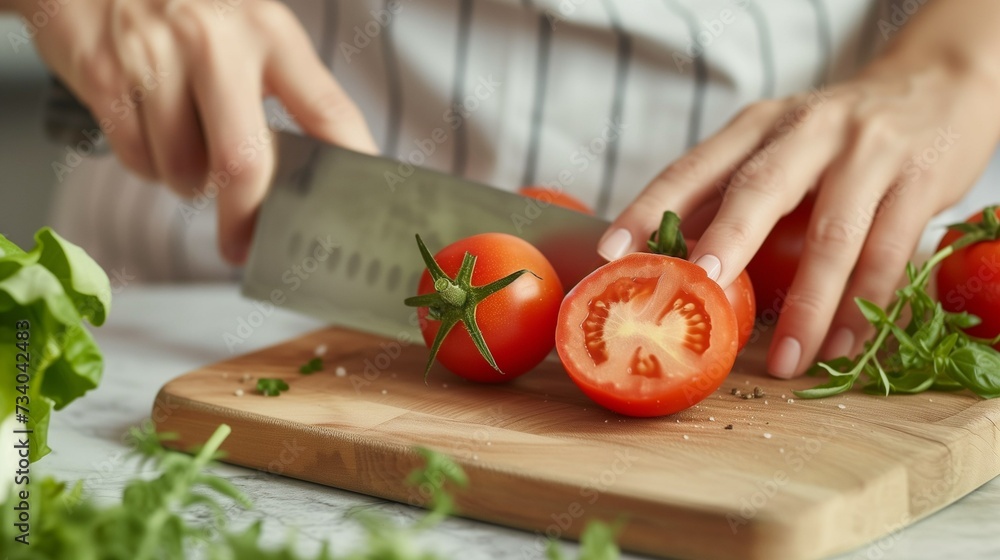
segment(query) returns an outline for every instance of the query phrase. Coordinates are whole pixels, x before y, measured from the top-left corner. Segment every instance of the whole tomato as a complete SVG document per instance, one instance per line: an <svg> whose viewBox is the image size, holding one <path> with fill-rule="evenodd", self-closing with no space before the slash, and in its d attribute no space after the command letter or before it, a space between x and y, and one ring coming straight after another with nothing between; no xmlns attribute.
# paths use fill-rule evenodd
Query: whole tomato
<svg viewBox="0 0 1000 560"><path fill-rule="evenodd" d="M810 194L793 211L778 221L745 270L752 276L758 317L770 310L776 316L780 311L796 273L805 243L810 219L815 200Z"/></svg>
<svg viewBox="0 0 1000 560"><path fill-rule="evenodd" d="M541 202L548 203L589 215L595 214L591 208L581 201L564 191L547 187L527 186L519 189L519 194L528 197L533 198Z"/></svg>
<svg viewBox="0 0 1000 560"><path fill-rule="evenodd" d="M943 308L950 312L967 312L980 318L981 323L965 330L972 336L989 339L997 337L1000 332L1000 240L979 242L957 250L942 262L937 272L937 294ZM940 243L938 250L956 241L962 234L954 230L949 230ZM970 223L980 223L984 215L980 212L969 217L966 221ZM1000 218L1000 208L996 213ZM1000 350L1000 342L995 346Z"/></svg>
<svg viewBox="0 0 1000 560"><path fill-rule="evenodd" d="M420 279L417 296L407 300L407 305L416 306L423 336L435 359L453 373L472 381L494 383L510 381L534 368L553 349L555 327L564 291L556 271L540 251L526 241L508 234L486 233L465 238L445 247L432 258L417 238L428 267Z"/></svg>

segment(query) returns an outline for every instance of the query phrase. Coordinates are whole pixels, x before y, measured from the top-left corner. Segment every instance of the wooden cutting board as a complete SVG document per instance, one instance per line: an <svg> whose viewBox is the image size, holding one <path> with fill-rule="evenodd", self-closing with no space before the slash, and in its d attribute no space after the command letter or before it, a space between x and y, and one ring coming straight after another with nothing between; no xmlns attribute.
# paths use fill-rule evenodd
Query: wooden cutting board
<svg viewBox="0 0 1000 560"><path fill-rule="evenodd" d="M426 446L453 456L469 474L470 487L458 495L458 505L466 516L560 537L576 538L587 519L626 520L619 540L624 549L673 558L815 559L857 548L948 505L1000 473L1000 401L984 401L966 393L883 397L856 393L817 401L793 400L792 389L809 387L815 380L780 381L763 376L764 343L747 350L721 389L693 409L662 419L628 419L595 406L570 382L556 360L509 384L498 386L473 385L435 367L426 386L421 375L426 349L337 328L329 328L256 352L202 368L171 381L159 392L152 415L160 430L182 435L174 445L185 450L205 440L221 422L234 428L224 447L228 462L417 505L425 504L426 492L406 486L405 475L422 463L413 446ZM278 398L255 394L256 377L281 377L292 387ZM325 371L307 376L296 371L322 343L328 347ZM758 385L766 397L748 400L731 395L732 388L751 392Z"/></svg>

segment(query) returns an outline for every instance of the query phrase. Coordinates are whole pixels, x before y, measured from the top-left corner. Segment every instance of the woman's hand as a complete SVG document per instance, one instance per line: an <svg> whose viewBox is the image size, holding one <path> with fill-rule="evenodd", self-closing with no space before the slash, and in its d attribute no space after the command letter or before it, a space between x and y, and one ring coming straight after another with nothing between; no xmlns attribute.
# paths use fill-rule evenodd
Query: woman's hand
<svg viewBox="0 0 1000 560"><path fill-rule="evenodd" d="M286 6L273 0L93 0L86 2L51 3L61 8L35 36L36 47L45 61L91 111L118 157L127 167L147 179L163 181L181 195L190 197L200 192L217 199L220 248L224 257L235 264L245 260L256 211L264 196L274 165L270 131L262 108L262 97L276 95L307 134L361 151L377 151L362 115L320 61L300 23ZM39 9L34 0L13 0L26 18Z"/></svg>
<svg viewBox="0 0 1000 560"><path fill-rule="evenodd" d="M792 210L810 189L818 191L802 259L775 330L767 367L772 375L788 378L802 373L819 353L824 359L858 351L870 328L853 303L858 296L884 306L891 298L927 222L936 213L957 201L973 184L987 164L1000 135L1000 81L989 63L944 52L918 54L898 46L846 83L781 100L768 100L749 106L726 127L665 169L612 225L601 242L599 252L610 260L640 248L666 208L684 215L718 208L690 256L724 287L731 283L749 262L778 219ZM1000 58L983 51L978 56Z"/></svg>

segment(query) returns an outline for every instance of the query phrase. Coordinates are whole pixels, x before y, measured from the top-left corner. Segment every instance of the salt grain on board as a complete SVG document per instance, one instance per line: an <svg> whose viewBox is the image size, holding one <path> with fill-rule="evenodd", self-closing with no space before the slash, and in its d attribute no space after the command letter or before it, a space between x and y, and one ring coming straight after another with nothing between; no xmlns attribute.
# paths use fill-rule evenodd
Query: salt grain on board
<svg viewBox="0 0 1000 560"><path fill-rule="evenodd" d="M840 409L846 409L846 406L843 404L839 404L836 406Z"/></svg>
<svg viewBox="0 0 1000 560"><path fill-rule="evenodd" d="M240 397L244 395L244 391L242 389L238 389L234 391L234 395L238 397Z"/></svg>
<svg viewBox="0 0 1000 560"><path fill-rule="evenodd" d="M690 439L688 435L683 435L683 439L685 440L689 440Z"/></svg>
<svg viewBox="0 0 1000 560"><path fill-rule="evenodd" d="M335 375L338 377L342 377L346 376L346 370L347 369L342 366L338 366L335 370Z"/></svg>
<svg viewBox="0 0 1000 560"><path fill-rule="evenodd" d="M316 347L314 351L316 356L322 357L323 356L327 353L328 348L326 344L321 344L317 346Z"/></svg>
<svg viewBox="0 0 1000 560"><path fill-rule="evenodd" d="M766 439L770 439L772 438L772 434L768 433L764 433L763 436Z"/></svg>

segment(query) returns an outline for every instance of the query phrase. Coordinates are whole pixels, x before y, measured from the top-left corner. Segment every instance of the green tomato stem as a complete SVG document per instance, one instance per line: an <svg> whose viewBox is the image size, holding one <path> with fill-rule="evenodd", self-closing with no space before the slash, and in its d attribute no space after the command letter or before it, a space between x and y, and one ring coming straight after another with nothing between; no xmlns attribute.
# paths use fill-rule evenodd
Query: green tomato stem
<svg viewBox="0 0 1000 560"><path fill-rule="evenodd" d="M440 294L442 299L447 303L455 307L462 307L467 300L468 294L463 288L445 278L440 278L435 281L434 286L435 290Z"/></svg>

